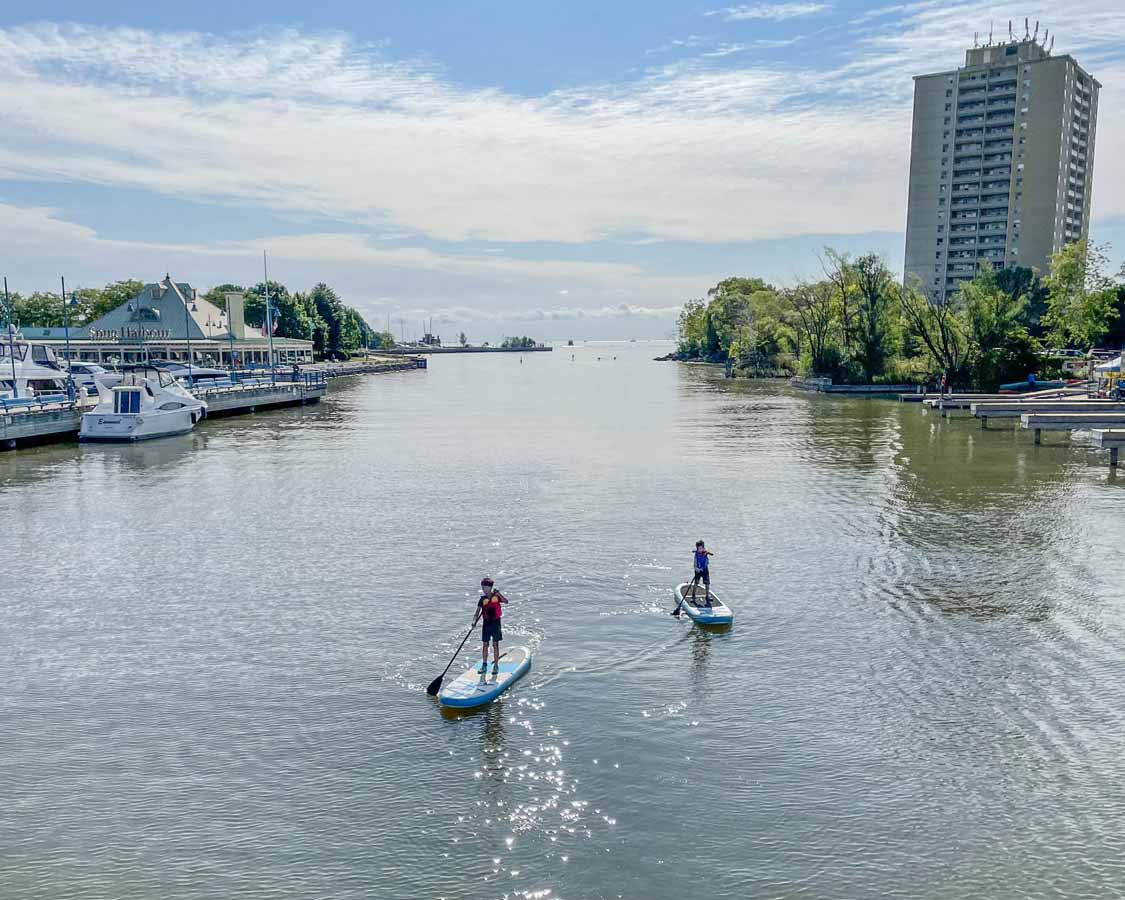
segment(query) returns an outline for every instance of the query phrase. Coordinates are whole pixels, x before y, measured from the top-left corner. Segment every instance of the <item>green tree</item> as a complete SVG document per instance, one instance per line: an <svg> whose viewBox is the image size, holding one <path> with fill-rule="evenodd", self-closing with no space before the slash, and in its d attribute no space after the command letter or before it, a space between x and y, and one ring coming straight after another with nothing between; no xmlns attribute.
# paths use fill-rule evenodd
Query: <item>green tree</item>
<svg viewBox="0 0 1125 900"><path fill-rule="evenodd" d="M1104 271L1108 261L1107 245L1091 246L1084 240L1069 243L1052 256L1049 276L1044 280L1048 293L1048 308L1044 319L1048 339L1056 345L1084 349L1095 346L1118 317L1115 282Z"/></svg>
<svg viewBox="0 0 1125 900"><path fill-rule="evenodd" d="M895 282L885 262L876 254L867 254L856 259L850 267L855 289L854 296L854 321L850 331L853 340L852 355L861 367L864 379L869 382L884 371L887 359L893 350L891 324L898 298Z"/></svg>
<svg viewBox="0 0 1125 900"><path fill-rule="evenodd" d="M900 309L908 333L917 338L928 354L936 371L945 374L951 381L961 376L969 348L968 328L963 313L960 294L937 302L931 301L918 284L913 284L900 297Z"/></svg>
<svg viewBox="0 0 1125 900"><path fill-rule="evenodd" d="M60 327L64 324L63 309L60 295L49 292L37 291L26 297L12 293L13 319L21 327L33 328Z"/></svg>
<svg viewBox="0 0 1125 900"><path fill-rule="evenodd" d="M807 355L812 374L828 374L830 367L830 352L832 335L837 323L837 302L835 285L831 281L825 280L813 283L803 282L783 292L782 297L795 319L798 336L797 353Z"/></svg>
<svg viewBox="0 0 1125 900"><path fill-rule="evenodd" d="M962 284L959 291L971 347L971 364L976 389L984 391L995 391L1004 382L1021 379L1038 364L1037 347L1028 330L1028 297L1024 294L1014 296L1000 285L996 273L990 265L982 265L972 280Z"/></svg>

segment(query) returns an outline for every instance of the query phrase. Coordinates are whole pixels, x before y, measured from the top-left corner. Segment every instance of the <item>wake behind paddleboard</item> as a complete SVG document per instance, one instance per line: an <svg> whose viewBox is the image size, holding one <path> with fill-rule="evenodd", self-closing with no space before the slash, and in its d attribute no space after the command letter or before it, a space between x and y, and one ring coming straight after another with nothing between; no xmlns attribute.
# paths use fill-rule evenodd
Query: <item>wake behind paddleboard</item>
<svg viewBox="0 0 1125 900"><path fill-rule="evenodd" d="M498 674L493 674L493 662L489 661L486 671L482 675L479 663L448 683L440 692L439 699L444 706L464 708L484 705L496 699L531 669L532 654L528 648L520 646L507 650L500 660Z"/></svg>
<svg viewBox="0 0 1125 900"><path fill-rule="evenodd" d="M691 583L679 584L674 593L676 602L679 603L682 597L683 601L680 609L700 625L730 625L733 621L733 611L719 600L717 596L709 590L696 587L696 593L693 598ZM709 599L711 606L707 605Z"/></svg>

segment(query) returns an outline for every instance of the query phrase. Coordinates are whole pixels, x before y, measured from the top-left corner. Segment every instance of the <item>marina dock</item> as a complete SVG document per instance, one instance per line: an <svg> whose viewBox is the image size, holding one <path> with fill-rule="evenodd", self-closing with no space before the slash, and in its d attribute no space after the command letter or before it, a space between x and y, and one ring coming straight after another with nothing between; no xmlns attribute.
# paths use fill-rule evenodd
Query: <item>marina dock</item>
<svg viewBox="0 0 1125 900"><path fill-rule="evenodd" d="M1093 434L1095 446L1110 451L1110 466L1117 467L1120 448L1125 445L1125 401L1091 397L1086 384L1078 384L1022 394L955 393L942 395L934 393L904 393L899 396L900 402L918 403L948 419L955 410L968 410L971 415L980 420L982 430L988 428L989 419L1011 420L1021 430L1033 432L1035 445L1042 444L1042 431L1088 431Z"/></svg>
<svg viewBox="0 0 1125 900"><path fill-rule="evenodd" d="M191 392L207 404L207 417L213 417L251 413L262 409L302 405L318 402L327 392L331 378L426 369L426 359L419 357L401 358L375 359L357 362L316 364L295 372L278 371L272 378L269 374L236 374L234 381L223 380L207 387L199 386ZM80 428L82 415L94 407L97 397L72 401L53 399L49 401L0 405L0 449L14 449L20 445L75 439Z"/></svg>

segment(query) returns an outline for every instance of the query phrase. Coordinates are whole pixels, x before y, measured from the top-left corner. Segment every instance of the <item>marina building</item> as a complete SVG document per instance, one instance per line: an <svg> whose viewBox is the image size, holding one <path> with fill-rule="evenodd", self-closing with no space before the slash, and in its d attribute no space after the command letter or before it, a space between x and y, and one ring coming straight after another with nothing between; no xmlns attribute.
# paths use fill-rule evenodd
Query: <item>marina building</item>
<svg viewBox="0 0 1125 900"><path fill-rule="evenodd" d="M223 305L214 304L201 297L188 283L177 283L167 277L159 282L147 285L141 293L93 322L68 328L24 328L23 333L26 340L51 346L59 357L107 365L130 364L162 359L186 362L190 351L193 364L229 367L233 363L235 367L266 366L270 364L270 341L263 328L245 323L245 297L240 293L225 293ZM275 366L314 362L312 341L275 336L272 343Z"/></svg>
<svg viewBox="0 0 1125 900"><path fill-rule="evenodd" d="M1052 55L1052 43L1038 40L1038 23L1033 34L1010 40L969 48L961 68L915 77L906 240L906 276L917 280L934 302L941 302L984 264L999 267L1023 266L1047 273L1051 255L1070 242L1086 238L1088 231L1099 85L1070 55Z"/></svg>

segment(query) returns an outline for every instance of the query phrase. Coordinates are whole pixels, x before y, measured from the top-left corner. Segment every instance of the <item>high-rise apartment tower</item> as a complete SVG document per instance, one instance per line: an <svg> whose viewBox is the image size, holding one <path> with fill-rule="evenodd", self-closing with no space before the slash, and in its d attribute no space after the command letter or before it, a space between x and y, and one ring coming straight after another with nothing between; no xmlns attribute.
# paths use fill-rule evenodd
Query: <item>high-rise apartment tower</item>
<svg viewBox="0 0 1125 900"><path fill-rule="evenodd" d="M967 51L963 68L915 77L915 85L906 240L906 272L934 301L942 301L986 263L995 267L1024 266L1047 272L1051 255L1069 242L1085 238L1088 231L1096 117L1100 84L1067 55L1054 56L1045 44L1027 35L1024 39L973 47Z"/></svg>

